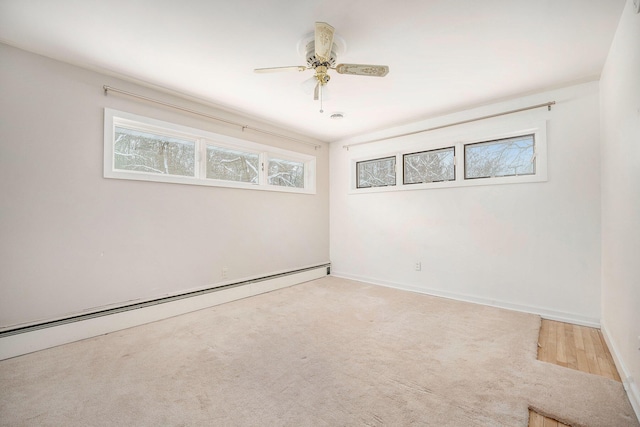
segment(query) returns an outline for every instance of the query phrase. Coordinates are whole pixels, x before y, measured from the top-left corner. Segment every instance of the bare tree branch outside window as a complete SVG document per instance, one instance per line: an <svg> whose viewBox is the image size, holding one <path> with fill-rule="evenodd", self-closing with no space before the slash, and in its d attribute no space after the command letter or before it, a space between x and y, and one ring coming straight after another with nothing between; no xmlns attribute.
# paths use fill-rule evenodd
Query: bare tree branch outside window
<svg viewBox="0 0 640 427"><path fill-rule="evenodd" d="M212 146L207 146L207 178L251 183L258 184L259 155L254 153L250 153Z"/></svg>
<svg viewBox="0 0 640 427"><path fill-rule="evenodd" d="M448 181L455 180L454 155L454 147L404 155L404 184L409 184L435 182Z"/></svg>
<svg viewBox="0 0 640 427"><path fill-rule="evenodd" d="M534 135L526 135L517 137L466 145L465 148L465 179L526 175L530 175L535 174L535 140Z"/></svg>
<svg viewBox="0 0 640 427"><path fill-rule="evenodd" d="M116 127L115 131L114 154L114 169L184 176L195 176L195 142L121 127Z"/></svg>
<svg viewBox="0 0 640 427"><path fill-rule="evenodd" d="M304 163L300 162L271 158L268 163L268 178L267 178L269 185L289 187L304 188Z"/></svg>
<svg viewBox="0 0 640 427"><path fill-rule="evenodd" d="M364 161L356 163L357 188L363 188L387 186L392 186L396 185L396 157L391 157Z"/></svg>

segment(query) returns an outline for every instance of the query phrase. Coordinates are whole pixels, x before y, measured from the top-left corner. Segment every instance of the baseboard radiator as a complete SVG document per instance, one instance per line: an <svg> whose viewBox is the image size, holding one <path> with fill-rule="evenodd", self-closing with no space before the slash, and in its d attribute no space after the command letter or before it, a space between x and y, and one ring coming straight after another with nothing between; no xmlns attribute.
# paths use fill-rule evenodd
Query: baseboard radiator
<svg viewBox="0 0 640 427"><path fill-rule="evenodd" d="M289 271L277 273L198 290L81 314L54 320L7 329L0 332L0 360L87 338L92 337L186 313L293 285L325 276L330 273L330 264L327 263Z"/></svg>

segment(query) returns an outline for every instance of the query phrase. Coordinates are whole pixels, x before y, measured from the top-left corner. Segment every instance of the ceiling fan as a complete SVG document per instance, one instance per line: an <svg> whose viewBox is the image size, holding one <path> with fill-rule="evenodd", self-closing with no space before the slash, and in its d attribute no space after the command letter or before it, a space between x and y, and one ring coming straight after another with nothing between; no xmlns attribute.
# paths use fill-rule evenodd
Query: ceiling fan
<svg viewBox="0 0 640 427"><path fill-rule="evenodd" d="M384 77L389 71L389 67L385 65L345 64L336 64L336 46L334 42L334 35L335 29L330 25L324 22L315 22L315 31L313 39L307 43L305 56L307 61L307 65L263 68L258 68L254 70L257 73L263 73L285 71L299 71L314 70L314 78L317 82L315 86L314 95L314 100L320 100L321 104L320 112L322 113L322 89L330 81L329 70L336 70L337 73L354 75Z"/></svg>

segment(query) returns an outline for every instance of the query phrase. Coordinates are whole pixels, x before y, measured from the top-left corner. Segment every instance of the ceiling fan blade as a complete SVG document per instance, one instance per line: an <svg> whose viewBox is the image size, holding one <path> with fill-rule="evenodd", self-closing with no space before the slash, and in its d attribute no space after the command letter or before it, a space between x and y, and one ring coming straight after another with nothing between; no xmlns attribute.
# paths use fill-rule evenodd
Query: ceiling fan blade
<svg viewBox="0 0 640 427"><path fill-rule="evenodd" d="M327 62L330 60L333 43L334 33L334 28L330 25L324 22L315 22L315 53L318 60L322 62Z"/></svg>
<svg viewBox="0 0 640 427"><path fill-rule="evenodd" d="M358 75L371 76L384 77L389 71L389 67L385 65L377 65L355 64L338 64L335 68L339 74L345 74Z"/></svg>
<svg viewBox="0 0 640 427"><path fill-rule="evenodd" d="M314 100L318 100L319 98L320 83L317 83L314 90Z"/></svg>
<svg viewBox="0 0 640 427"><path fill-rule="evenodd" d="M284 67L280 67L260 68L254 69L254 72L259 73L281 72L282 71L300 71L300 72L304 71L308 69L306 66L286 66Z"/></svg>

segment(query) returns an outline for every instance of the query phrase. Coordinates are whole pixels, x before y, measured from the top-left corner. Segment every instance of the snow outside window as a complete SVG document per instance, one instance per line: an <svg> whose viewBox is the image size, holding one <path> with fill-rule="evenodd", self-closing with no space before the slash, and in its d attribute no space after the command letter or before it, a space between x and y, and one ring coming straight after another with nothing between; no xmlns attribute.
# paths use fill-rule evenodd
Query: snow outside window
<svg viewBox="0 0 640 427"><path fill-rule="evenodd" d="M105 109L104 150L104 178L110 178L210 186L214 186L310 194L316 194L316 157L210 132L110 109Z"/></svg>
<svg viewBox="0 0 640 427"><path fill-rule="evenodd" d="M303 162L272 158L270 157L268 167L268 181L269 185L289 187L304 188L305 174L305 170Z"/></svg>
<svg viewBox="0 0 640 427"><path fill-rule="evenodd" d="M195 140L189 140L148 132L116 126L115 130L114 153L114 169L147 173L195 177Z"/></svg>
<svg viewBox="0 0 640 427"><path fill-rule="evenodd" d="M357 188L368 188L375 187L396 186L396 157L389 157L358 162L356 164Z"/></svg>
<svg viewBox="0 0 640 427"><path fill-rule="evenodd" d="M526 175L535 174L535 139L533 134L516 137L465 145L465 179L500 177Z"/></svg>
<svg viewBox="0 0 640 427"><path fill-rule="evenodd" d="M404 163L404 184L410 184L436 182L448 181L455 180L455 167L454 163L455 155L455 147L450 147L442 149L434 150L408 154L403 155Z"/></svg>
<svg viewBox="0 0 640 427"><path fill-rule="evenodd" d="M207 165L206 178L213 179L242 182L258 184L259 172L259 154L246 152L208 145L207 146L207 158L206 167Z"/></svg>

